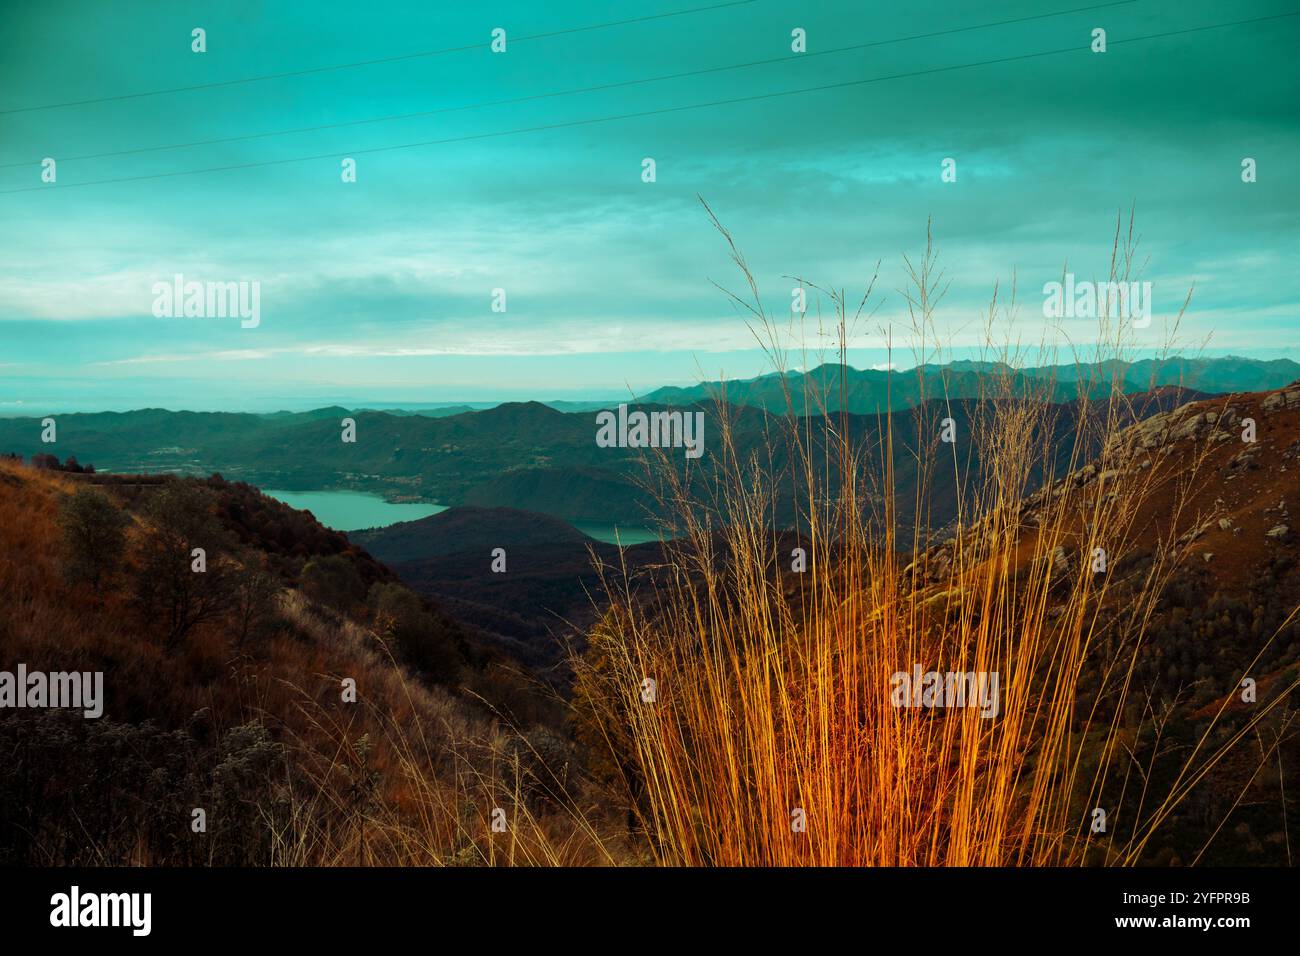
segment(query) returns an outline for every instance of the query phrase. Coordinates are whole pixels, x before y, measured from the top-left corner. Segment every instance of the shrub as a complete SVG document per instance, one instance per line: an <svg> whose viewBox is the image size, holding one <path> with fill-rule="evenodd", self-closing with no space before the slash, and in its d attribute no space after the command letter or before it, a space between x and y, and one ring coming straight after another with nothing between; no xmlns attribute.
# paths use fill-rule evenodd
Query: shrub
<svg viewBox="0 0 1300 956"><path fill-rule="evenodd" d="M125 530L130 520L104 495L91 488L82 487L62 502L59 517L65 555L64 572L71 583L88 583L98 594L106 581L112 577L121 566L126 540Z"/></svg>
<svg viewBox="0 0 1300 956"><path fill-rule="evenodd" d="M301 577L302 590L312 599L341 613L348 613L363 599L365 592L364 584L354 564L339 554L311 559L303 569Z"/></svg>
<svg viewBox="0 0 1300 956"><path fill-rule="evenodd" d="M147 623L161 628L168 648L175 646L194 628L225 613L233 602L233 579L224 558L229 544L228 535L214 514L212 495L199 486L186 482L174 482L163 486L148 503L144 511L151 528L141 546L134 590L135 601ZM202 548L205 553L205 571L195 571L193 550Z"/></svg>
<svg viewBox="0 0 1300 956"><path fill-rule="evenodd" d="M434 681L445 684L454 684L459 678L461 661L452 636L439 620L427 611L419 597L401 584L375 584L371 591L370 602L373 606L376 630L393 642L395 656Z"/></svg>

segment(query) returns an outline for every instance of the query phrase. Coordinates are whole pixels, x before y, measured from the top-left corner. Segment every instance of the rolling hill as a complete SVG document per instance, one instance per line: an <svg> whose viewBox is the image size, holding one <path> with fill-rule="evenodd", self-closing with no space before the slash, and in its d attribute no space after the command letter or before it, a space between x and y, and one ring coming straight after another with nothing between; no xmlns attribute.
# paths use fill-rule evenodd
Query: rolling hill
<svg viewBox="0 0 1300 956"><path fill-rule="evenodd" d="M534 668L549 674L564 661L570 646L581 646L582 636L604 605L607 596L598 566L635 568L662 559L661 545L650 543L624 549L593 540L563 521L543 514L505 508L457 507L419 520L349 534L350 539L393 568L408 586L433 600L459 620L493 636L500 647ZM497 548L505 551L505 572L492 572L493 554Z"/></svg>

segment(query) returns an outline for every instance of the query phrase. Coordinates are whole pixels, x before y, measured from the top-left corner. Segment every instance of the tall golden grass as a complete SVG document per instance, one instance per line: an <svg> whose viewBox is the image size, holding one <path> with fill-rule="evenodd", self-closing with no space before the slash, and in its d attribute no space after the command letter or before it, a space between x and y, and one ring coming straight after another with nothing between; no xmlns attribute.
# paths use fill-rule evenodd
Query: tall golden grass
<svg viewBox="0 0 1300 956"><path fill-rule="evenodd" d="M1128 747L1135 731L1123 719L1141 699L1132 677L1164 586L1186 554L1185 530L1208 444L1172 463L1152 460L1131 423L1140 412L1116 381L1082 379L1075 404L1054 404L1051 384L1028 386L1009 366L1055 364L1048 344L1030 356L1008 338L997 344L992 329L1016 310L995 291L984 323L988 355L1006 367L989 373L955 444L939 440L955 405L944 392L912 411L882 416L866 434L821 394L787 395L788 414L772 418L781 438L757 452L738 449L723 396L708 453L718 474L711 482L694 481L663 460L652 465L653 486L680 523L672 529L667 564L646 584L609 573L617 601L594 634L577 680L589 736L609 749L654 861L670 865L884 865L888 866L1132 864L1178 803L1286 694L1276 695L1233 739L1211 746L1213 721L1164 796L1143 792L1151 767L1134 766ZM968 706L928 711L893 706L893 676L919 665L926 671L999 674L1000 710L993 719ZM936 356L935 311L946 287L929 234L924 254L907 265L908 336L918 365ZM717 219L748 292L735 296L780 372L786 370L788 329L767 311L752 272ZM843 294L799 281L830 304L826 324L841 366L873 293L853 307ZM1120 318L1102 311L1094 362L1123 355L1128 334ZM1113 282L1136 278L1132 224L1126 234L1117 226L1109 274ZM794 501L807 571L792 572L793 539L775 532L777 505ZM901 500L895 472L901 464L916 475L914 498ZM1034 494L1039 476L1072 475ZM1122 558L1145 548L1153 558L1130 566ZM1107 830L1094 833L1097 808L1106 812ZM933 518L942 509L956 515L941 527Z"/></svg>

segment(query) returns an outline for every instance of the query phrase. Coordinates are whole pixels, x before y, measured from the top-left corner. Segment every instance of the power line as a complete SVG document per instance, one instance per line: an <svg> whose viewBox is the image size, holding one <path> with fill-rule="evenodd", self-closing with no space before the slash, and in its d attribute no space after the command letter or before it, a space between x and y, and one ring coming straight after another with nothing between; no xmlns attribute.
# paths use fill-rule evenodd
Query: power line
<svg viewBox="0 0 1300 956"><path fill-rule="evenodd" d="M302 76L469 51L491 47L491 41L458 46L284 72L148 91L0 110L0 116L62 108L128 100L177 93L247 84L269 80ZM681 10L508 38L510 43L516 43L553 38L561 36L711 11L756 3L760 0L729 0L725 2Z"/></svg>
<svg viewBox="0 0 1300 956"><path fill-rule="evenodd" d="M169 178L280 165L386 152L582 126L759 101L914 77L1080 52L1088 47L1071 46L1064 48L849 81L657 109L439 139L353 150L338 150L312 155L203 168L105 179L62 185L45 184L0 191L0 195L36 191L45 191ZM1110 46L1114 46L1300 16L1298 11L1108 41Z"/></svg>
<svg viewBox="0 0 1300 956"><path fill-rule="evenodd" d="M81 160L107 158L235 142L431 116L440 114L528 102L562 96L576 95L665 81L839 54L904 42L926 39L1131 4L1139 0L1110 0L1110 2L950 29L766 59L571 89L400 114L196 141L61 157L57 160L61 163ZM0 169L39 165L38 161L2 163Z"/></svg>

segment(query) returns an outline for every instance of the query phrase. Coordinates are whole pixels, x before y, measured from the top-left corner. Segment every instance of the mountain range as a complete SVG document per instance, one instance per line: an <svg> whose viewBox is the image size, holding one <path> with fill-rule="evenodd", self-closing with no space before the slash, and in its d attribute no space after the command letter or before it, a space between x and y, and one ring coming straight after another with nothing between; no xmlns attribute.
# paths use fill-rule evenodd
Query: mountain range
<svg viewBox="0 0 1300 956"><path fill-rule="evenodd" d="M799 414L839 410L868 415L915 406L923 401L941 396L953 399L979 398L987 392L990 378L1007 378L1015 390L1028 392L1046 388L1054 402L1076 399L1082 392L1093 398L1106 394L1116 381L1127 394L1174 386L1210 394L1262 391L1279 388L1300 378L1300 364L1288 359L1265 361L1232 356L1204 359L1170 358L1013 368L1002 362L956 361L946 364L924 364L906 371L853 368L836 364L824 364L805 372L774 373L747 380L715 381L684 388L667 386L648 393L638 400L650 404L677 405L722 400L782 413L791 408Z"/></svg>
<svg viewBox="0 0 1300 956"><path fill-rule="evenodd" d="M598 447L596 410L562 412L538 401L445 414L357 411L334 405L302 413L240 414L155 410L57 415L55 442L43 442L47 429L42 418L0 418L0 453L51 454L114 472L211 475L287 490L357 490L381 494L395 501L428 501L448 506L503 507L547 514L569 522L653 526L665 511L646 487L653 471L647 449ZM826 395L825 414L835 413L837 426L868 447L883 447L886 428L893 432L897 488L907 489L914 480L911 447L934 438L933 423L949 416L963 433L993 381L1004 395L1052 393L1064 411L1081 396L1106 392L1113 375L1133 397L1127 413L1136 419L1212 393L1275 388L1300 376L1300 366L1286 359L1270 362L1228 358L1011 370L1004 366L966 362L893 373L826 365L807 373L651 392L638 407L645 411L683 409L705 414L705 447L717 447L725 426L738 461L762 453L779 469L791 460L791 434L782 425L786 386L814 426ZM688 473L686 457L676 452L667 459L694 489L718 467L708 456ZM785 526L796 520L792 502L779 496L773 520ZM345 420L355 423L355 442L344 441ZM1061 414L1058 427L1069 431L1072 415ZM952 515L941 513L932 517L941 525ZM890 408L898 418L879 418ZM708 398L725 395L727 405Z"/></svg>

